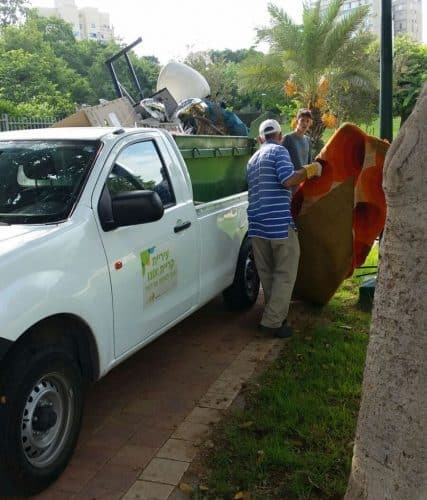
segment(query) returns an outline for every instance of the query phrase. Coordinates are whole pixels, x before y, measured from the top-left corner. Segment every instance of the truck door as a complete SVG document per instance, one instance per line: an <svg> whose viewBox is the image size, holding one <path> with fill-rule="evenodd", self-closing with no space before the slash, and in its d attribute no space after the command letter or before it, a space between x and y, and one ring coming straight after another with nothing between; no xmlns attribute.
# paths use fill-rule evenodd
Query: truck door
<svg viewBox="0 0 427 500"><path fill-rule="evenodd" d="M155 334L167 325L185 314L195 306L198 300L198 267L199 251L195 223L196 218L194 206L191 201L178 203L170 174L154 138L125 145L118 153L107 178L105 187L111 195L127 190L151 189L158 192L165 209L163 217L155 222L117 228L110 231L102 231L102 237L110 270L114 310L115 354L118 357Z"/></svg>

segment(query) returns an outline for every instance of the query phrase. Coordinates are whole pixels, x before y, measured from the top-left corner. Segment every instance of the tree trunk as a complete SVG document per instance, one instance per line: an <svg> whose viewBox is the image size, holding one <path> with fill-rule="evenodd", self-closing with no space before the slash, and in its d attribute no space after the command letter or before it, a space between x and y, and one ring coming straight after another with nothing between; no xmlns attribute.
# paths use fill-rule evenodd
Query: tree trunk
<svg viewBox="0 0 427 500"><path fill-rule="evenodd" d="M423 89L416 106L388 152L385 162L383 181L388 213L380 251L381 255L364 379L361 405L358 422L350 480L345 499L394 500L427 500L427 292L427 84Z"/></svg>
<svg viewBox="0 0 427 500"><path fill-rule="evenodd" d="M313 150L313 157L319 153L322 148L324 144L322 140L322 136L325 129L326 128L322 121L322 114L319 108L311 107L310 109L312 113L313 119L313 123L309 131L310 136Z"/></svg>

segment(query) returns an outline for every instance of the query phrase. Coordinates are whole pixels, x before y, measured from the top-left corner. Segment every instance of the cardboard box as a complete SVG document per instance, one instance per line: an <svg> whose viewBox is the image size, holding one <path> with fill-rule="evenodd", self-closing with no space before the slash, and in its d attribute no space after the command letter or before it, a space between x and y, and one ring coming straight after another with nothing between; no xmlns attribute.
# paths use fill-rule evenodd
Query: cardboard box
<svg viewBox="0 0 427 500"><path fill-rule="evenodd" d="M52 127L76 127L105 126L134 127L139 117L126 97L123 97L118 99L94 106L83 108L77 112L52 125Z"/></svg>

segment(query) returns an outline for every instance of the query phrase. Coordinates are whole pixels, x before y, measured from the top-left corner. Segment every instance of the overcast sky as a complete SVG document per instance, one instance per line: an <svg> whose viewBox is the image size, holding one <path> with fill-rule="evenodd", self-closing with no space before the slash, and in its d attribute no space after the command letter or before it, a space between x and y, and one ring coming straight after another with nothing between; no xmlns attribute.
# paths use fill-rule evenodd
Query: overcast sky
<svg viewBox="0 0 427 500"><path fill-rule="evenodd" d="M190 51L228 48L234 50L251 47L255 41L255 28L268 23L267 0L217 0L213 1L193 0L162 0L158 1L130 0L74 0L77 7L91 6L109 14L115 35L128 44L142 36L142 42L134 50L140 55L155 55L163 65L170 60L183 60ZM283 8L295 22L301 22L302 0L273 0L274 4ZM427 42L427 0L423 0L423 41ZM33 6L54 7L54 0L30 0Z"/></svg>

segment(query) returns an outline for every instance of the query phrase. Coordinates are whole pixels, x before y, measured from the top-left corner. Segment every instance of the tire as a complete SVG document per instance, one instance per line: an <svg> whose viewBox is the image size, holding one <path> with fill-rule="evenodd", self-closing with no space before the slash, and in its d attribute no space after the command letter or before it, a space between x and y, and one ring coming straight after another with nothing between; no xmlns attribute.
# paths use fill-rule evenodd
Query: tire
<svg viewBox="0 0 427 500"><path fill-rule="evenodd" d="M241 310L249 308L256 302L258 295L260 286L260 282L255 265L251 242L249 238L245 238L242 244L239 254L234 280L231 286L224 290L223 297L227 308L234 310Z"/></svg>
<svg viewBox="0 0 427 500"><path fill-rule="evenodd" d="M57 478L66 466L74 450L80 428L83 403L83 390L82 377L77 363L63 346L47 345L35 352L25 346L2 367L0 378L0 495L32 495L41 491Z"/></svg>

